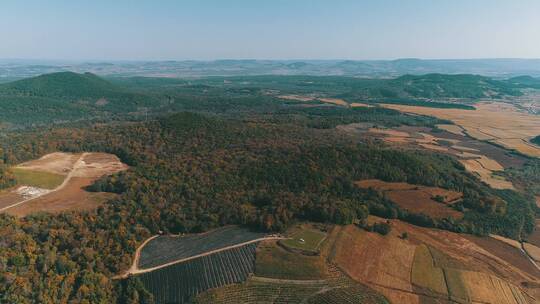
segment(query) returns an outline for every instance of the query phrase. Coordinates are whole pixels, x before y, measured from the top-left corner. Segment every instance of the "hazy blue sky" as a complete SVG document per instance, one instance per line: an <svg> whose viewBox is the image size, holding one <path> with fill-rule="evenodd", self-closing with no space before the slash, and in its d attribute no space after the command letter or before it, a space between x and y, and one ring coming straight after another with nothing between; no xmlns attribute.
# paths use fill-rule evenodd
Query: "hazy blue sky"
<svg viewBox="0 0 540 304"><path fill-rule="evenodd" d="M0 0L0 58L79 59L124 59L131 60L253 58L270 59L390 59L407 57L426 58L488 58L515 57L540 58L540 0L534 0L330 0L326 1L310 0L195 0L189 1L83 0Z"/></svg>

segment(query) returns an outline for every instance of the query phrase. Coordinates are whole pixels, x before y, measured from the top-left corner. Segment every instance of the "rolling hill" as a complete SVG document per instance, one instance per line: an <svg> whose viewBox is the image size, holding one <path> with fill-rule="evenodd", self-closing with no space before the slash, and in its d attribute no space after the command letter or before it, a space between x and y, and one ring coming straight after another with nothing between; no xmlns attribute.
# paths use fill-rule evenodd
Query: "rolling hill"
<svg viewBox="0 0 540 304"><path fill-rule="evenodd" d="M159 100L153 95L136 92L110 82L90 73L81 74L70 72L59 72L16 81L0 85L0 105L2 109L0 116L0 122L5 126L12 127L31 126L87 120L87 121L109 119L128 113L137 114L141 107L155 107L160 105Z"/></svg>
<svg viewBox="0 0 540 304"><path fill-rule="evenodd" d="M0 94L4 95L27 96L51 97L64 98L70 97L77 98L97 98L125 93L120 88L101 78L91 73L80 74L72 72L58 72L20 80L2 85L0 87Z"/></svg>

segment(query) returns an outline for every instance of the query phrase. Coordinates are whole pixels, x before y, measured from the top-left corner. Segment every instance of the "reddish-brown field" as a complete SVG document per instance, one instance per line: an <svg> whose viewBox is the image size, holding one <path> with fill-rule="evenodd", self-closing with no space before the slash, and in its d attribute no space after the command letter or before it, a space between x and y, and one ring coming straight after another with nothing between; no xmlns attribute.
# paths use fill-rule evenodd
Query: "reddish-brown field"
<svg viewBox="0 0 540 304"><path fill-rule="evenodd" d="M422 213L430 216L434 218L442 218L451 217L456 219L463 217L462 213L445 205L455 203L462 197L461 193L440 188L434 187L428 187L416 185L412 185L407 183L391 183L378 180L364 180L356 183L356 185L362 188L372 188L378 191L384 192L390 200L402 208L414 213ZM433 199L437 196L443 198L443 202L438 202Z"/></svg>
<svg viewBox="0 0 540 304"><path fill-rule="evenodd" d="M333 253L330 257L330 261L336 264L353 279L357 281L368 285L382 293L393 303L420 303L420 299L418 295L413 292L413 287L410 281L410 275L414 258L415 246L394 236L388 235L384 237L375 233L370 233L351 225L343 228L337 238Z"/></svg>
<svg viewBox="0 0 540 304"><path fill-rule="evenodd" d="M421 190L399 190L395 191L390 191L386 194L388 198L402 208L414 213L422 213L434 218L445 218L449 217L457 219L461 218L463 214L456 210L450 208L443 204L439 203L432 199L433 196Z"/></svg>

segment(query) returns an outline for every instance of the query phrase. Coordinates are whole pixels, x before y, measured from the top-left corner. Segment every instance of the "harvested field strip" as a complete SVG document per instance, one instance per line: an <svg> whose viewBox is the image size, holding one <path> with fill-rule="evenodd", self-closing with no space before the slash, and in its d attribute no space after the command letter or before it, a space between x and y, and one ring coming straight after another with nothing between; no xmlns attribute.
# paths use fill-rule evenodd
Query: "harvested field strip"
<svg viewBox="0 0 540 304"><path fill-rule="evenodd" d="M461 278L467 287L468 293L470 300L474 302L491 303L501 303L499 304L512 303L521 304L532 303L530 298L515 286L511 285L504 281L488 274L478 272L466 271L461 271Z"/></svg>
<svg viewBox="0 0 540 304"><path fill-rule="evenodd" d="M495 189L514 189L513 184L502 177L494 176L491 171L485 168L478 160L474 159L464 159L460 161L467 171L473 172L478 175L479 179L491 187Z"/></svg>
<svg viewBox="0 0 540 304"><path fill-rule="evenodd" d="M424 245L421 245L416 248L415 252L413 265L411 275L411 282L415 285L428 289L438 294L445 295L449 294L444 273L442 269L434 266L433 259L428 247Z"/></svg>
<svg viewBox="0 0 540 304"><path fill-rule="evenodd" d="M461 270L450 268L444 268L443 270L445 279L447 286L449 299L455 301L459 303L470 303L470 298L467 289L461 277Z"/></svg>
<svg viewBox="0 0 540 304"><path fill-rule="evenodd" d="M534 261L539 262L540 262L540 248L534 245L527 243L523 243L523 248L526 252Z"/></svg>
<svg viewBox="0 0 540 304"><path fill-rule="evenodd" d="M234 226L229 226L204 233L176 237L174 236L162 236L154 239L142 248L138 268L151 268L164 264L198 255L207 252L262 238L267 234L252 232L246 229Z"/></svg>
<svg viewBox="0 0 540 304"><path fill-rule="evenodd" d="M168 267L138 275L144 285L154 296L157 304L164 303L186 303L192 297L208 289L220 287L226 285L245 281L254 269L256 244L250 244L245 246L235 248L170 266Z"/></svg>
<svg viewBox="0 0 540 304"><path fill-rule="evenodd" d="M334 248L334 252L329 258L330 262L335 263L341 270L349 275L353 279L366 285L381 287L377 290L384 288L384 295L393 302L399 303L405 298L415 297L410 280L415 250L415 246L390 234L384 237L376 233L370 233L351 225L342 228L337 236Z"/></svg>
<svg viewBox="0 0 540 304"><path fill-rule="evenodd" d="M23 185L46 189L53 189L59 186L64 181L65 177L64 175L41 171L36 171L27 169L19 168L13 168L12 171L19 185Z"/></svg>

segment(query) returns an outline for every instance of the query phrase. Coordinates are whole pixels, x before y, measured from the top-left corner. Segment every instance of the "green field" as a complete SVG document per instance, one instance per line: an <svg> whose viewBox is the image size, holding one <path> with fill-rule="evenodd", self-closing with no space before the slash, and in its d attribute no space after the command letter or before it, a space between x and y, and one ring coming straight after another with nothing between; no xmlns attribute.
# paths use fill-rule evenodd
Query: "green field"
<svg viewBox="0 0 540 304"><path fill-rule="evenodd" d="M317 252L321 243L326 237L326 233L313 229L303 229L293 234L290 239L282 240L281 244L289 248L294 249L307 250L305 251Z"/></svg>
<svg viewBox="0 0 540 304"><path fill-rule="evenodd" d="M47 189L54 189L62 183L65 178L65 176L47 172L29 170L18 168L13 168L12 171L16 179L18 184L23 185L30 186Z"/></svg>
<svg viewBox="0 0 540 304"><path fill-rule="evenodd" d="M320 279L325 277L327 272L326 265L323 258L319 256L308 256L297 253L290 252L273 243L271 244L260 244L256 254L255 273L258 276L285 279Z"/></svg>

